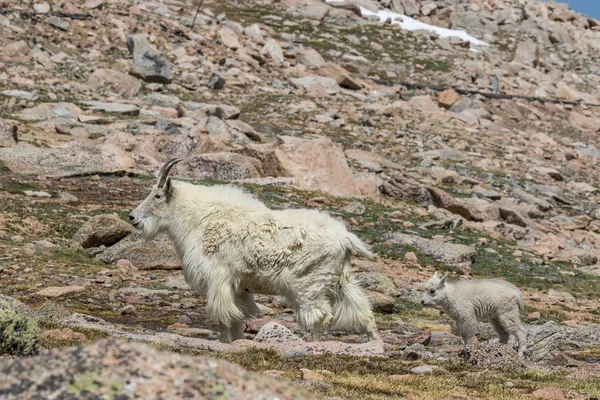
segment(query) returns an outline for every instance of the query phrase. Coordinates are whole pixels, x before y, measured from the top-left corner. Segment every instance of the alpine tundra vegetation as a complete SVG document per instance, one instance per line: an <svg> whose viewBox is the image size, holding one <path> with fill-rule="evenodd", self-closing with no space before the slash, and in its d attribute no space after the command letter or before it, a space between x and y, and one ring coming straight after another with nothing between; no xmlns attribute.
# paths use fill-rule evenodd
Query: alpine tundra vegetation
<svg viewBox="0 0 600 400"><path fill-rule="evenodd" d="M557 0L0 0L0 296L0 399L95 398L367 399L467 400L594 399L600 394L600 20L575 12ZM443 294L450 306L450 288L465 288L474 285L461 299L461 312L440 312L435 303ZM500 311L494 288L475 294L477 280L504 280L498 287L512 306ZM437 271L439 278L425 300L419 286ZM155 174L170 159L183 159L168 173ZM477 338L467 352L459 328ZM520 357L518 334L525 335L526 346Z"/></svg>

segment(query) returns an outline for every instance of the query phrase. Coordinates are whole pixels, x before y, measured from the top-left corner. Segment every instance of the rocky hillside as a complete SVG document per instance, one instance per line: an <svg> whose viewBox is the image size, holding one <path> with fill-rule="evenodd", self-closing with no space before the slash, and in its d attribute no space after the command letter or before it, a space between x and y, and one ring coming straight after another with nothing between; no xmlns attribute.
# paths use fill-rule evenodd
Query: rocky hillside
<svg viewBox="0 0 600 400"><path fill-rule="evenodd" d="M58 367L80 374L82 385L61 375L54 384L67 396L145 396L126 387L106 365L112 361L95 357L103 349L121 360L130 354L140 365L119 363L125 374L167 358L174 377L212 366L210 361L160 353L146 347L96 339L112 337L148 343L167 351L220 358L303 387L286 395L252 375L248 378L263 398L295 398L303 389L327 398L542 398L594 398L600 395L600 146L600 22L572 11L563 3L528 0L328 0L203 1L197 16L198 2L109 0L0 1L0 293L0 332L27 330L27 342L5 335L0 396L34 396L23 367L29 363L46 372ZM190 290L180 274L180 263L166 237L144 244L127 222L127 213L146 196L160 165L171 156L185 159L174 168L175 177L209 185L227 182L240 185L273 208L305 207L323 210L347 222L348 228L372 245L379 256L375 261L355 260L354 266L374 305L383 342L371 343L351 332L336 332L324 343L307 343L283 297L259 296L263 317L247 322L247 338L229 345L219 343L217 330L204 315L205 300ZM525 293L529 352L521 359L510 345L500 346L489 325L482 323L478 347L459 354L461 342L447 316L421 306L417 283L427 280L434 270L449 271L454 279L500 276L516 284ZM199 392L200 380L187 381L181 390L202 399L235 394L247 383L230 381L240 370L220 362L210 382L216 393ZM85 347L15 361L14 356L76 345ZM73 359L90 357L84 368L73 364ZM35 395L46 396L43 381Z"/></svg>

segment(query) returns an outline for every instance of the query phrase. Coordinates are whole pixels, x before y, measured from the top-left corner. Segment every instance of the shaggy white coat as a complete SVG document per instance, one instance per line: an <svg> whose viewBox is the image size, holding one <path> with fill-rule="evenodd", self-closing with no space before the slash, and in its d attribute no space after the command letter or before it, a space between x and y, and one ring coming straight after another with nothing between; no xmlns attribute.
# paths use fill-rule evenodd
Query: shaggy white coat
<svg viewBox="0 0 600 400"><path fill-rule="evenodd" d="M148 241L163 231L169 235L183 264L183 273L188 284L207 296L207 315L221 325L221 340L227 342L243 337L245 319L259 313L252 293L283 295L290 301L297 315L297 320L301 328L312 331L315 341L332 326L342 329L362 328L371 339L378 339L378 334L369 301L351 272L351 254L373 257L366 245L346 229L342 223L323 213L312 210L272 210L238 188L226 186L200 186L169 179L165 188L154 188L147 198L131 214L132 222Z"/></svg>
<svg viewBox="0 0 600 400"><path fill-rule="evenodd" d="M490 322L498 335L501 343L507 343L510 335L514 335L518 342L518 352L522 355L526 350L526 339L524 331L521 325L520 314L524 308L524 301L521 291L512 284L500 279L476 279L464 281L450 282L446 280L447 274L440 279L436 273L424 286L422 304L439 308L451 317L457 323L457 327L467 347L471 345L473 337L477 331L477 322Z"/></svg>

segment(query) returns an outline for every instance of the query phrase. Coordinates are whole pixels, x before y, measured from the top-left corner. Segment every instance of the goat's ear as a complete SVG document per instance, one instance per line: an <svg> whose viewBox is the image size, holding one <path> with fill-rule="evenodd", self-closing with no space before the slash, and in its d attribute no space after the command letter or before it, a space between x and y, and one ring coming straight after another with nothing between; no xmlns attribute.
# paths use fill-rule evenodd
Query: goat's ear
<svg viewBox="0 0 600 400"><path fill-rule="evenodd" d="M448 273L446 273L441 277L439 286L442 287L445 285L447 277L448 277Z"/></svg>
<svg viewBox="0 0 600 400"><path fill-rule="evenodd" d="M172 179L169 177L168 177L165 183L165 188L164 186L165 194L169 197L173 194L174 188L173 189Z"/></svg>

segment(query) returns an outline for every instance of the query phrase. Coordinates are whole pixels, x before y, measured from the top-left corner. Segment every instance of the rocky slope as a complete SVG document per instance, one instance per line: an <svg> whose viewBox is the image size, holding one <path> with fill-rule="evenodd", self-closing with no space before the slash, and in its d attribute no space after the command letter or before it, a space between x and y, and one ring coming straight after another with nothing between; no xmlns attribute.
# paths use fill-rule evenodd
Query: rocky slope
<svg viewBox="0 0 600 400"><path fill-rule="evenodd" d="M47 348L67 346L110 335L160 345L172 350L215 355L298 383L329 397L357 398L442 398L455 393L489 398L598 397L600 287L600 175L600 22L570 11L566 4L528 0L423 1L411 0L357 0L205 1L195 19L196 4L180 1L28 1L0 0L0 274L3 294L19 298L33 309L44 331L41 344ZM344 220L355 233L372 244L380 257L375 261L356 260L355 267L374 304L384 343L368 344L359 336L335 331L331 341L306 345L283 298L262 295L263 318L248 323L247 339L227 346L216 342L217 332L203 314L204 302L182 281L179 261L165 237L146 245L125 222L127 212L146 196L157 168L170 156L186 159L174 169L177 177L203 183L236 182L275 208L306 207L322 209ZM465 356L447 318L420 306L416 286L436 269L452 271L456 279L501 275L525 291L530 352L522 361L508 348L499 349L488 325L482 324L481 345ZM398 24L400 18L362 16L388 9L414 18L420 29L410 32ZM437 28L462 29L475 38L472 42L432 31Z"/></svg>

